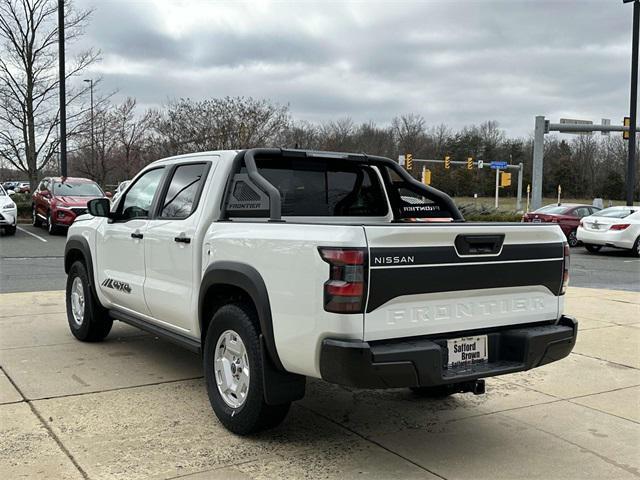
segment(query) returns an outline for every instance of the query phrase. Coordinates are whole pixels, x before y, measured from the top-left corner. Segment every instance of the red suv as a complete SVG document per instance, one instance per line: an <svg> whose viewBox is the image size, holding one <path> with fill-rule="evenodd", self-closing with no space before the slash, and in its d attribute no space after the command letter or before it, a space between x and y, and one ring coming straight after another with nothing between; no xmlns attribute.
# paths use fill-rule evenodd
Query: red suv
<svg viewBox="0 0 640 480"><path fill-rule="evenodd" d="M50 234L54 234L64 227L69 227L74 221L76 217L87 212L87 202L92 199L107 197L103 191L96 182L88 179L68 177L49 177L43 179L32 196L32 214L34 226L46 226Z"/></svg>
<svg viewBox="0 0 640 480"><path fill-rule="evenodd" d="M577 246L579 242L576 236L576 231L581 218L591 215L601 209L590 205L574 204L551 204L532 212L525 213L522 219L523 222L529 222L538 223L542 222L559 224L565 235L570 246L573 247Z"/></svg>

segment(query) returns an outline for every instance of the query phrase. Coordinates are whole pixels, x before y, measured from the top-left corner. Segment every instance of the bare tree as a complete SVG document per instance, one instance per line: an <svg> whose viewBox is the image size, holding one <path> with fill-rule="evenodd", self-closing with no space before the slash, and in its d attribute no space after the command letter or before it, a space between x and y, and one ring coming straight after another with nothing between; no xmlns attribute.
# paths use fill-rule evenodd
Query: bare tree
<svg viewBox="0 0 640 480"><path fill-rule="evenodd" d="M195 101L183 99L169 103L163 110L154 112L157 137L164 145L164 153L172 154L208 150L248 148L267 145L275 145L282 134L290 125L288 106L282 106L266 100L259 100L248 97L226 97L224 98Z"/></svg>
<svg viewBox="0 0 640 480"><path fill-rule="evenodd" d="M57 58L57 2L53 0L0 0L0 155L19 170L26 173L33 189L38 180L39 173L54 157L58 146L57 129L59 121ZM65 0L65 28L67 43L71 43L80 37L91 14L90 10L78 11L74 9L71 0ZM98 52L90 50L78 55L67 68L66 79L76 76L98 59ZM67 135L74 136L74 121L83 115L82 108L74 110L69 108L67 118L70 125ZM71 89L67 91L67 104L72 107L87 88Z"/></svg>
<svg viewBox="0 0 640 480"><path fill-rule="evenodd" d="M133 98L127 98L123 103L115 108L112 114L113 125L117 147L117 151L118 163L122 177L121 179L129 179L143 166L144 158L144 148L148 138L150 129L152 124L153 116L151 111L145 111L139 118L136 114L136 100Z"/></svg>

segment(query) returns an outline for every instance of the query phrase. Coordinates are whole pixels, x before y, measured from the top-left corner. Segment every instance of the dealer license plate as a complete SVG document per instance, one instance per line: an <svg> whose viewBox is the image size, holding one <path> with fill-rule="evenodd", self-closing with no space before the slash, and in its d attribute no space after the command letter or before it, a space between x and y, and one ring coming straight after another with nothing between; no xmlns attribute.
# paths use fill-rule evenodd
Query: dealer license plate
<svg viewBox="0 0 640 480"><path fill-rule="evenodd" d="M487 337L485 334L480 336L467 337L448 340L448 368L456 368L478 363L483 363L488 361Z"/></svg>

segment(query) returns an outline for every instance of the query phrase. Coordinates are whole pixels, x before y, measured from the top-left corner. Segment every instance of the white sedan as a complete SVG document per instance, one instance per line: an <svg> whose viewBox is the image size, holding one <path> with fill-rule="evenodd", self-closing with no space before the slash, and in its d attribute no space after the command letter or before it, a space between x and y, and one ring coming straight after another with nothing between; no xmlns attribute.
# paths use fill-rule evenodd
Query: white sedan
<svg viewBox="0 0 640 480"><path fill-rule="evenodd" d="M640 256L640 207L619 206L607 208L582 219L577 230L577 237L584 245L589 252L597 252L604 246L631 250L636 256Z"/></svg>
<svg viewBox="0 0 640 480"><path fill-rule="evenodd" d="M17 207L16 205L1 185L0 186L0 228L3 228L6 235L14 235L16 231L17 221Z"/></svg>

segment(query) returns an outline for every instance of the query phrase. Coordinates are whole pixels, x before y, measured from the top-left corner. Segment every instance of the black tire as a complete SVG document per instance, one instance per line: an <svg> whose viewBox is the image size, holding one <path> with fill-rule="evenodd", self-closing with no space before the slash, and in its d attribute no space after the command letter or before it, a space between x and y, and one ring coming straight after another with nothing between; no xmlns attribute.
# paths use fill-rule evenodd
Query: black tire
<svg viewBox="0 0 640 480"><path fill-rule="evenodd" d="M279 405L267 405L264 398L263 383L263 370L258 329L256 315L251 308L244 304L227 304L218 309L213 316L206 335L203 358L204 372L209 399L214 412L222 424L230 431L239 435L247 435L275 427L285 419L290 407L290 403ZM249 365L249 386L244 402L238 408L233 408L225 402L218 388L214 364L217 343L222 334L229 330L235 332L240 338L245 347Z"/></svg>
<svg viewBox="0 0 640 480"><path fill-rule="evenodd" d="M4 226L5 235L10 236L11 236L15 235L17 226L6 226L5 228Z"/></svg>
<svg viewBox="0 0 640 480"><path fill-rule="evenodd" d="M42 225L42 221L38 216L36 213L36 209L35 205L32 205L32 225L35 227L41 227Z"/></svg>
<svg viewBox="0 0 640 480"><path fill-rule="evenodd" d="M634 255L636 257L640 257L640 237L638 237L635 242L632 248L632 255Z"/></svg>
<svg viewBox="0 0 640 480"><path fill-rule="evenodd" d="M591 253L595 253L599 252L602 248L602 246L600 245L588 244L584 244L585 248Z"/></svg>
<svg viewBox="0 0 640 480"><path fill-rule="evenodd" d="M60 229L54 224L52 220L51 213L49 212L47 216L47 229L49 234L52 235L56 235L59 233Z"/></svg>
<svg viewBox="0 0 640 480"><path fill-rule="evenodd" d="M569 247L577 247L580 242L577 238L577 232L576 230L572 230L569 234L567 238L567 240Z"/></svg>
<svg viewBox="0 0 640 480"><path fill-rule="evenodd" d="M92 293L90 286L88 273L84 264L82 261L77 261L72 264L67 278L66 289L66 307L68 322L71 332L78 340L86 342L96 342L104 340L110 332L114 321L109 317L107 312L97 300ZM76 322L72 308L72 290L75 278L79 278L82 285L84 297L82 322Z"/></svg>

